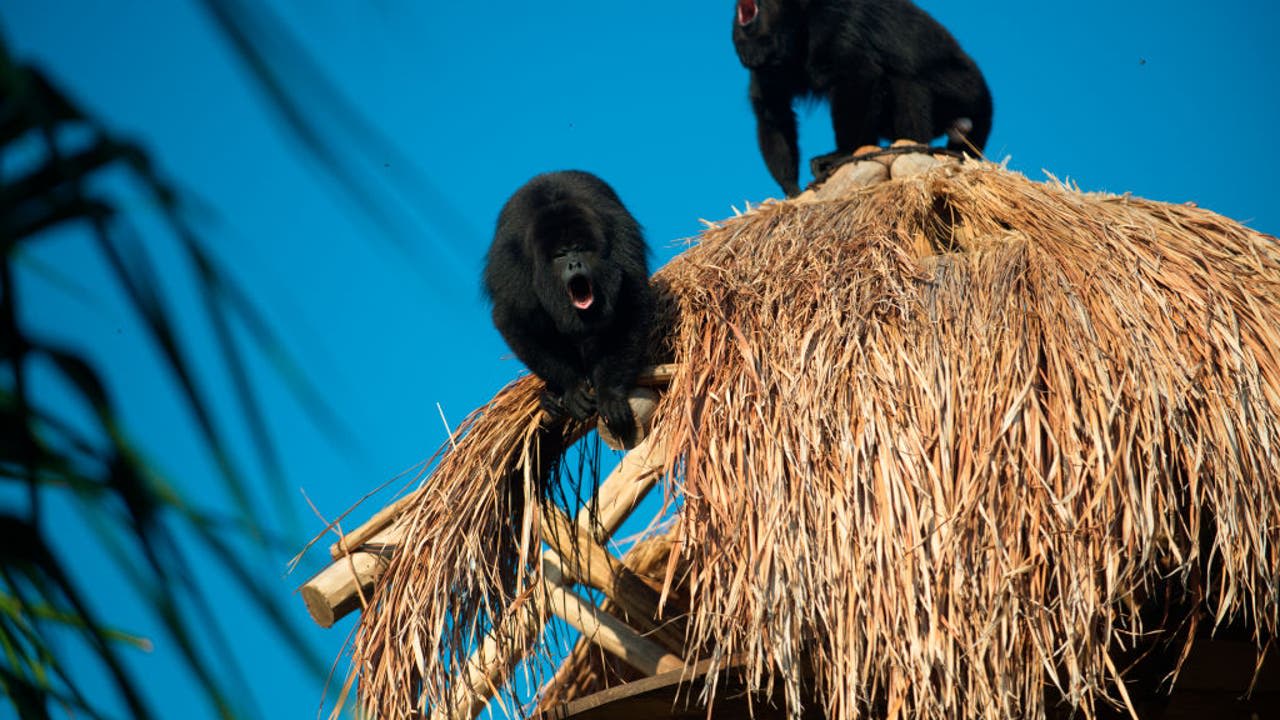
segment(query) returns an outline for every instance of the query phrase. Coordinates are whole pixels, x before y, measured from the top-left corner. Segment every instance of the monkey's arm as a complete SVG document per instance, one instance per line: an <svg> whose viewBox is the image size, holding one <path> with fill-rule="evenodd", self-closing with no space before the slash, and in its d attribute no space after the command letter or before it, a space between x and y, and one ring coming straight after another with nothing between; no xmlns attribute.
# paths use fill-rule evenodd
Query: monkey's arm
<svg viewBox="0 0 1280 720"><path fill-rule="evenodd" d="M581 368L575 346L565 341L559 343L534 343L526 350L527 356L521 356L531 371L548 385L543 398L543 407L553 415L561 414L566 410L575 420L584 421L596 412L596 402L591 393L589 380Z"/></svg>
<svg viewBox="0 0 1280 720"><path fill-rule="evenodd" d="M543 399L543 408L553 415L562 415L566 409L576 420L585 421L596 409L590 393L588 379L584 373L576 344L564 338L556 332L549 322L539 322L536 316L505 316L495 308L494 321L510 348L532 373L542 379L547 386Z"/></svg>
<svg viewBox="0 0 1280 720"><path fill-rule="evenodd" d="M629 302L616 319L611 331L589 343L584 349L584 357L589 358L589 369L596 392L596 402L601 419L614 435L625 440L632 438L636 428L628 397L642 368L649 362L648 345L654 307L654 301L646 280L638 280L623 289Z"/></svg>
<svg viewBox="0 0 1280 720"><path fill-rule="evenodd" d="M765 71L752 71L749 89L749 95L757 122L757 136L762 155L771 174L789 197L800 193L798 183L798 136L796 119L792 106L792 94L783 78Z"/></svg>

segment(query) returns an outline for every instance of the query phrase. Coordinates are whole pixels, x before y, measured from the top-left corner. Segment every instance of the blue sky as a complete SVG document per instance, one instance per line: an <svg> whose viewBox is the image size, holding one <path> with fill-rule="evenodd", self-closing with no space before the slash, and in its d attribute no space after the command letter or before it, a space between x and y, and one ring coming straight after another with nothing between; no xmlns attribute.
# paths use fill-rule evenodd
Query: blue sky
<svg viewBox="0 0 1280 720"><path fill-rule="evenodd" d="M36 62L111 127L146 144L165 172L208 204L202 227L359 439L355 453L331 447L260 361L256 375L292 488L302 488L325 515L336 515L378 484L431 455L445 437L441 411L452 426L521 370L491 326L479 289L480 267L498 209L510 193L534 173L563 168L589 169L609 181L645 227L658 266L708 221L778 193L755 147L746 81L730 43L731 1L659 0L641 4L576 0L530 3L337 2L333 0L269 0L351 103L444 195L458 222L423 222L391 242L299 152L199 6L190 1L9 0L0 6L0 29L17 58ZM1280 104L1279 7L1260 2L921 2L948 27L985 72L996 102L988 155L1037 180L1047 171L1089 190L1124 192L1172 202L1193 201L1272 235L1280 231L1280 186L1270 162ZM158 463L198 501L224 505L209 462L170 387L157 376L158 360L109 286L84 237L62 232L42 242L33 258L57 268L92 291L85 299L28 272L24 288L40 299L29 321L97 355L126 409L128 429ZM192 717L184 703L195 689L151 620L123 593L83 531L69 526L61 550L80 559L78 581L93 587L104 616L159 643L154 652L130 657L161 717ZM262 716L311 717L320 702L320 690L231 599L223 626ZM801 146L805 158L831 149L826 109L802 112ZM304 577L284 577L285 556L250 560L288 595ZM298 544L322 527L297 492L290 496ZM351 619L332 630L311 632L324 656L337 658ZM182 268L161 250L157 261L190 312ZM209 367L214 395L230 396L213 361L196 358ZM217 404L221 422L236 427L230 401ZM195 347L209 346L195 323L185 326ZM303 618L302 603L291 597L287 608ZM145 216L144 200L129 200Z"/></svg>

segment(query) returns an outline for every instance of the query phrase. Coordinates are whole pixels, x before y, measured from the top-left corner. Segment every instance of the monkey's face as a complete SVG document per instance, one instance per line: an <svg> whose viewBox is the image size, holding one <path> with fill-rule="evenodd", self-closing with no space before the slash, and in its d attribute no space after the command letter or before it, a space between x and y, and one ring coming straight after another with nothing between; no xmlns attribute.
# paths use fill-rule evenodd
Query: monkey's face
<svg viewBox="0 0 1280 720"><path fill-rule="evenodd" d="M579 332L594 332L608 326L612 321L621 284L621 271L609 255L609 249L603 237L579 237L575 240L558 245L545 266L545 284L540 284L540 301L554 319L560 331L572 334Z"/></svg>
<svg viewBox="0 0 1280 720"><path fill-rule="evenodd" d="M804 31L804 3L799 0L736 0L733 36L734 44L742 64L749 69L782 66L796 61L799 55L798 48L803 41Z"/></svg>
<svg viewBox="0 0 1280 720"><path fill-rule="evenodd" d="M562 247L552 259L552 271L559 279L572 306L579 311L589 311L596 303L596 290L591 271L598 265L598 254L591 250L573 246L571 247Z"/></svg>
<svg viewBox="0 0 1280 720"><path fill-rule="evenodd" d="M539 302L555 321L561 332L576 333L606 325L610 322L621 283L621 271L611 259L608 235L599 218L577 207L543 214L532 228L527 240L527 247L533 260L533 282Z"/></svg>

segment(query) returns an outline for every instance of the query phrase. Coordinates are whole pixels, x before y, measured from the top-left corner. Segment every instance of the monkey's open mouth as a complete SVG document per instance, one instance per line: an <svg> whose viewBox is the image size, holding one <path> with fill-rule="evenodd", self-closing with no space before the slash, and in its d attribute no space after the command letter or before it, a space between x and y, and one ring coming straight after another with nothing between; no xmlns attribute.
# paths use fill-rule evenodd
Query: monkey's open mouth
<svg viewBox="0 0 1280 720"><path fill-rule="evenodd" d="M758 14L758 7L755 0L739 0L737 4L737 21L739 26L745 26L753 22L756 18Z"/></svg>
<svg viewBox="0 0 1280 720"><path fill-rule="evenodd" d="M590 280L586 276L578 275L570 279L567 285L568 293L573 304L577 309L584 310L589 309L592 305L594 301L593 288Z"/></svg>

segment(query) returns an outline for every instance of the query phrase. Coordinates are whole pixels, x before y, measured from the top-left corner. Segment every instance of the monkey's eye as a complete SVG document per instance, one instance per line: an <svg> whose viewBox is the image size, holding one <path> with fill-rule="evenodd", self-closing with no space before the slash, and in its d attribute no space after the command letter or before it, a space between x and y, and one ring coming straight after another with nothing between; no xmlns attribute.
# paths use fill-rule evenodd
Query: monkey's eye
<svg viewBox="0 0 1280 720"><path fill-rule="evenodd" d="M755 21L759 13L757 4L755 0L739 0L737 4L737 21L740 26L746 26Z"/></svg>

